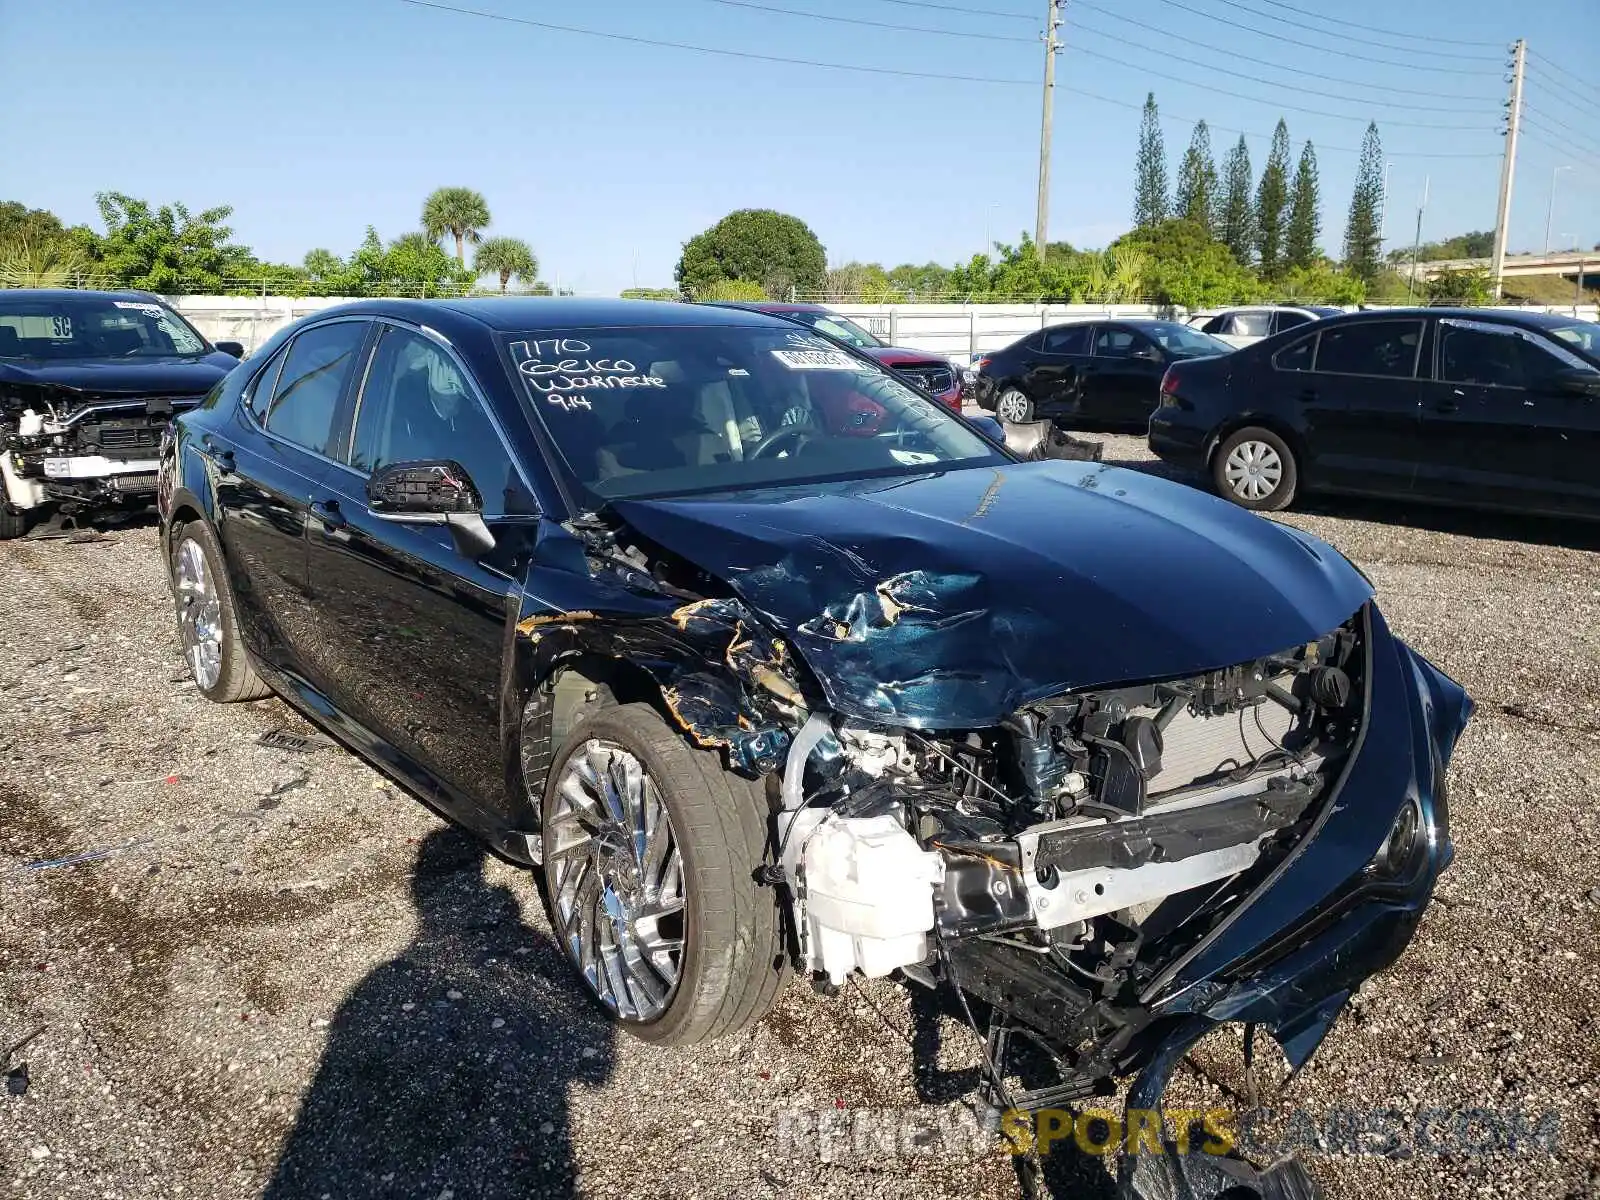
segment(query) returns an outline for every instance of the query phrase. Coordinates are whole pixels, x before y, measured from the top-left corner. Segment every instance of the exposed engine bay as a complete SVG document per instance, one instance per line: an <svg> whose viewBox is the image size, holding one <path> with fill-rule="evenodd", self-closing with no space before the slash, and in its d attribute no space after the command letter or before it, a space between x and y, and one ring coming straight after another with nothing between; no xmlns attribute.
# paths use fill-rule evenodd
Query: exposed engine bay
<svg viewBox="0 0 1600 1200"><path fill-rule="evenodd" d="M998 728L954 734L876 728L814 716L794 741L786 765L778 837L804 965L839 984L853 970L879 977L897 969L926 982L953 972L967 993L1005 1010L1060 1056L1101 1037L1098 1027L1212 926L1295 843L1360 728L1361 668L1354 624L1276 655L1191 678L1067 695L1024 706ZM1083 1065L1091 1076L1110 1070L1103 1062Z"/></svg>
<svg viewBox="0 0 1600 1200"><path fill-rule="evenodd" d="M156 488L161 439L173 415L195 405L202 397L191 393L150 395L81 392L70 388L15 384L0 388L0 475L5 501L12 509L27 510L54 503L69 512L77 508L151 503Z"/></svg>

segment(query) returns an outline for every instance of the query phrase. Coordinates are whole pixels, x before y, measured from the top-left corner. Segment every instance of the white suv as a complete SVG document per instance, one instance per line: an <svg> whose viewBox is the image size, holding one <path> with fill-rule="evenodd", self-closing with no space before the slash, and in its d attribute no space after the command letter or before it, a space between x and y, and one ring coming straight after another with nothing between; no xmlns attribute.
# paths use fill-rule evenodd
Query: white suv
<svg viewBox="0 0 1600 1200"><path fill-rule="evenodd" d="M1257 306L1210 310L1192 315L1188 320L1189 324L1236 347L1246 346L1278 332L1344 311L1332 306Z"/></svg>

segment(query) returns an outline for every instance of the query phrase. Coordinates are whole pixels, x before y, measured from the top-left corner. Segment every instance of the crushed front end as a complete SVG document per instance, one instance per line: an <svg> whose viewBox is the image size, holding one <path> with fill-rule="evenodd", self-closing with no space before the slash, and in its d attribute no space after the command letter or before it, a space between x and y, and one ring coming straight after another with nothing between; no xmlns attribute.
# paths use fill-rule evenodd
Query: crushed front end
<svg viewBox="0 0 1600 1200"><path fill-rule="evenodd" d="M1135 1087L1137 1102L1156 1109L1175 1057L1218 1022L1242 1021L1273 1032L1296 1067L1308 1058L1360 981L1392 962L1409 940L1450 853L1443 770L1472 705L1461 690L1391 635L1370 603L1323 637L1199 675L1070 692L1020 706L996 727L966 730L898 729L813 713L788 750L776 834L802 965L838 984L852 971L952 985L980 1016L999 1105L1042 1109L1103 1092L1114 1077L1145 1072ZM1043 1051L1055 1068L1049 1086L1010 1093L1005 1086L1007 1042ZM1130 1195L1175 1195L1156 1176L1187 1169L1170 1155L1130 1156L1122 1182Z"/></svg>

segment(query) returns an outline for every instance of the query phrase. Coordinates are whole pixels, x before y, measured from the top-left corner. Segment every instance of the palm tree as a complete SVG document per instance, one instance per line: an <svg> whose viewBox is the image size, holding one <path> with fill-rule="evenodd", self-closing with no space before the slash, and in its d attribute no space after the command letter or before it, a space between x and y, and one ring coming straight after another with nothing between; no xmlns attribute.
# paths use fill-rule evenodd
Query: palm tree
<svg viewBox="0 0 1600 1200"><path fill-rule="evenodd" d="M526 242L515 237L491 237L482 242L475 254L473 268L477 274L498 274L501 294L505 293L510 280L514 275L523 285L536 281L538 270L537 259Z"/></svg>
<svg viewBox="0 0 1600 1200"><path fill-rule="evenodd" d="M26 237L20 237L8 244L0 246L0 287L35 288L53 288L69 286L75 276L82 274L89 265L80 248L63 239L31 241Z"/></svg>
<svg viewBox="0 0 1600 1200"><path fill-rule="evenodd" d="M455 238L458 262L464 268L466 264L464 249L467 242L477 245L481 240L481 229L489 224L491 219L484 196L470 189L462 187L441 187L433 192L425 202L422 214L422 223L427 236L436 240L448 233Z"/></svg>

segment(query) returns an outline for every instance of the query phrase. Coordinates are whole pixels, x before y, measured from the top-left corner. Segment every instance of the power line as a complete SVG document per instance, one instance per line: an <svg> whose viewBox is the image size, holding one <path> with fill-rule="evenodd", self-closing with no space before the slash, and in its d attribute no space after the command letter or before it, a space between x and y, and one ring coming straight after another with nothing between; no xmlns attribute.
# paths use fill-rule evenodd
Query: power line
<svg viewBox="0 0 1600 1200"><path fill-rule="evenodd" d="M895 4L904 7L942 11L974 16L995 17L1006 19L1023 20L1038 24L1036 16L1012 12L978 9L957 5L937 3L932 0L878 0L882 3Z"/></svg>
<svg viewBox="0 0 1600 1200"><path fill-rule="evenodd" d="M1356 116L1305 108L1220 88L1209 82L1190 81L1164 71L1162 77L1163 81L1203 89L1209 92L1258 103L1271 104L1285 111L1365 124L1372 120L1370 115ZM1489 132L1487 126L1396 121L1385 121L1391 127L1442 130ZM1081 51L1112 64L1135 70L1142 70L1141 66L1095 50ZM1250 80L1271 87L1280 87L1284 85L1212 66L1208 69ZM1335 94L1299 89L1308 94L1341 99Z"/></svg>
<svg viewBox="0 0 1600 1200"><path fill-rule="evenodd" d="M1328 54L1368 63L1399 67L1407 70L1466 75L1480 77L1486 74L1486 68L1471 69L1456 67L1432 66L1375 58L1368 54L1341 50L1261 30L1253 26L1230 20L1208 11L1195 8L1176 0L1160 0L1160 2L1201 17L1208 21L1236 28L1263 37L1313 50L1321 54Z"/></svg>
<svg viewBox="0 0 1600 1200"><path fill-rule="evenodd" d="M1498 62L1500 55L1466 54L1445 51L1412 49L1408 46L1398 46L1348 34L1337 34L1343 39L1353 44L1371 46L1376 48L1420 55L1429 58L1487 62ZM1304 31L1319 34L1332 32L1316 29L1306 29L1302 21L1294 20L1252 8L1238 0L1220 0L1227 6L1265 19L1279 22ZM1420 40L1412 35L1398 35L1409 41Z"/></svg>
<svg viewBox="0 0 1600 1200"><path fill-rule="evenodd" d="M1539 123L1530 124L1530 129L1539 135L1538 140L1552 148L1566 154L1573 154L1588 161L1591 166L1600 167L1600 154L1593 150L1577 145L1570 140ZM1529 119L1525 115L1524 122Z"/></svg>
<svg viewBox="0 0 1600 1200"><path fill-rule="evenodd" d="M595 30L494 13L427 0L397 0L409 6L496 21L623 42L759 61L865 73L1035 88L1037 81L994 77L980 77L825 62L718 48ZM1106 96L1084 89L1059 85L1059 89L1085 98L1135 111L1142 109L1142 104ZM1428 152L1408 153L1392 152L1395 157L1461 159L1498 157L1492 154L1449 152ZM1269 140L1270 134L1222 126L1210 126L1222 132ZM1318 152L1359 154L1359 148L1322 145ZM1198 121L1170 115L1166 118L1194 126ZM897 0L908 4L912 0Z"/></svg>
<svg viewBox="0 0 1600 1200"><path fill-rule="evenodd" d="M1593 110L1596 114L1600 114L1600 102L1589 100L1577 94L1550 76L1536 73L1533 77L1536 81L1551 89L1554 94L1565 103L1581 106Z"/></svg>
<svg viewBox="0 0 1600 1200"><path fill-rule="evenodd" d="M1445 44L1481 47L1501 48L1501 42L1442 38L1433 34L1421 35L1374 28L1363 22L1355 22L1296 7L1278 0L1258 0L1274 7L1327 23L1360 29L1379 35L1411 39L1425 36L1427 41Z"/></svg>
<svg viewBox="0 0 1600 1200"><path fill-rule="evenodd" d="M1570 126L1542 112L1533 113L1525 108L1525 115L1533 115L1541 122L1546 122L1560 129L1581 143L1586 142L1591 135ZM1600 154L1600 145L1588 147L1592 153Z"/></svg>
<svg viewBox="0 0 1600 1200"><path fill-rule="evenodd" d="M752 0L708 0L708 2L761 12L896 31L929 34L961 38L1035 45L1037 38L1008 35L968 32L876 21L867 19L811 12L752 2Z"/></svg>
<svg viewBox="0 0 1600 1200"><path fill-rule="evenodd" d="M1575 75L1544 56L1535 54L1533 56L1536 60L1560 75L1570 80L1579 87L1594 92L1596 96L1600 98L1600 88Z"/></svg>
<svg viewBox="0 0 1600 1200"><path fill-rule="evenodd" d="M1219 47L1188 36L1175 34L1169 29L1130 18L1109 9L1077 0L1073 10L1080 12L1087 10L1103 16L1153 32L1185 45L1197 47L1225 55L1229 58L1292 72L1298 75L1347 85L1352 87L1430 97L1443 100L1488 103L1488 98L1443 94L1431 89L1412 89L1383 84L1368 83L1303 70L1297 67L1287 67L1280 63L1244 55L1231 48ZM1081 24L1080 20L1074 27L1091 31L1106 37L1113 36Z"/></svg>
<svg viewBox="0 0 1600 1200"><path fill-rule="evenodd" d="M1213 64L1205 69L1275 88L1293 87L1296 93L1355 103L1347 93L1320 91L1295 84L1288 84L1236 71ZM1233 58L1308 77L1327 80L1360 89L1369 86L1362 83L1283 66L1229 51L1190 39L1182 39L1190 45L1228 55ZM1407 111L1462 113L1460 105L1421 105L1410 101L1388 100L1372 100L1371 104L1389 107L1403 108ZM1133 48L1152 53L1166 53L1158 47L1153 47L1108 33L1080 22L1074 28ZM1492 112L1481 113L1485 118L1492 116Z"/></svg>
<svg viewBox="0 0 1600 1200"><path fill-rule="evenodd" d="M460 15L640 45L670 48L706 54L789 65L807 66L825 69L893 76L1014 86L1034 86L1033 81L836 63L728 49L608 32L461 7L425 0L397 0L407 5Z"/></svg>
<svg viewBox="0 0 1600 1200"><path fill-rule="evenodd" d="M1569 145L1559 144L1550 140L1535 127L1524 130L1524 135L1547 149L1568 157L1579 153ZM1600 160L1588 160L1579 156L1572 165L1600 176Z"/></svg>

